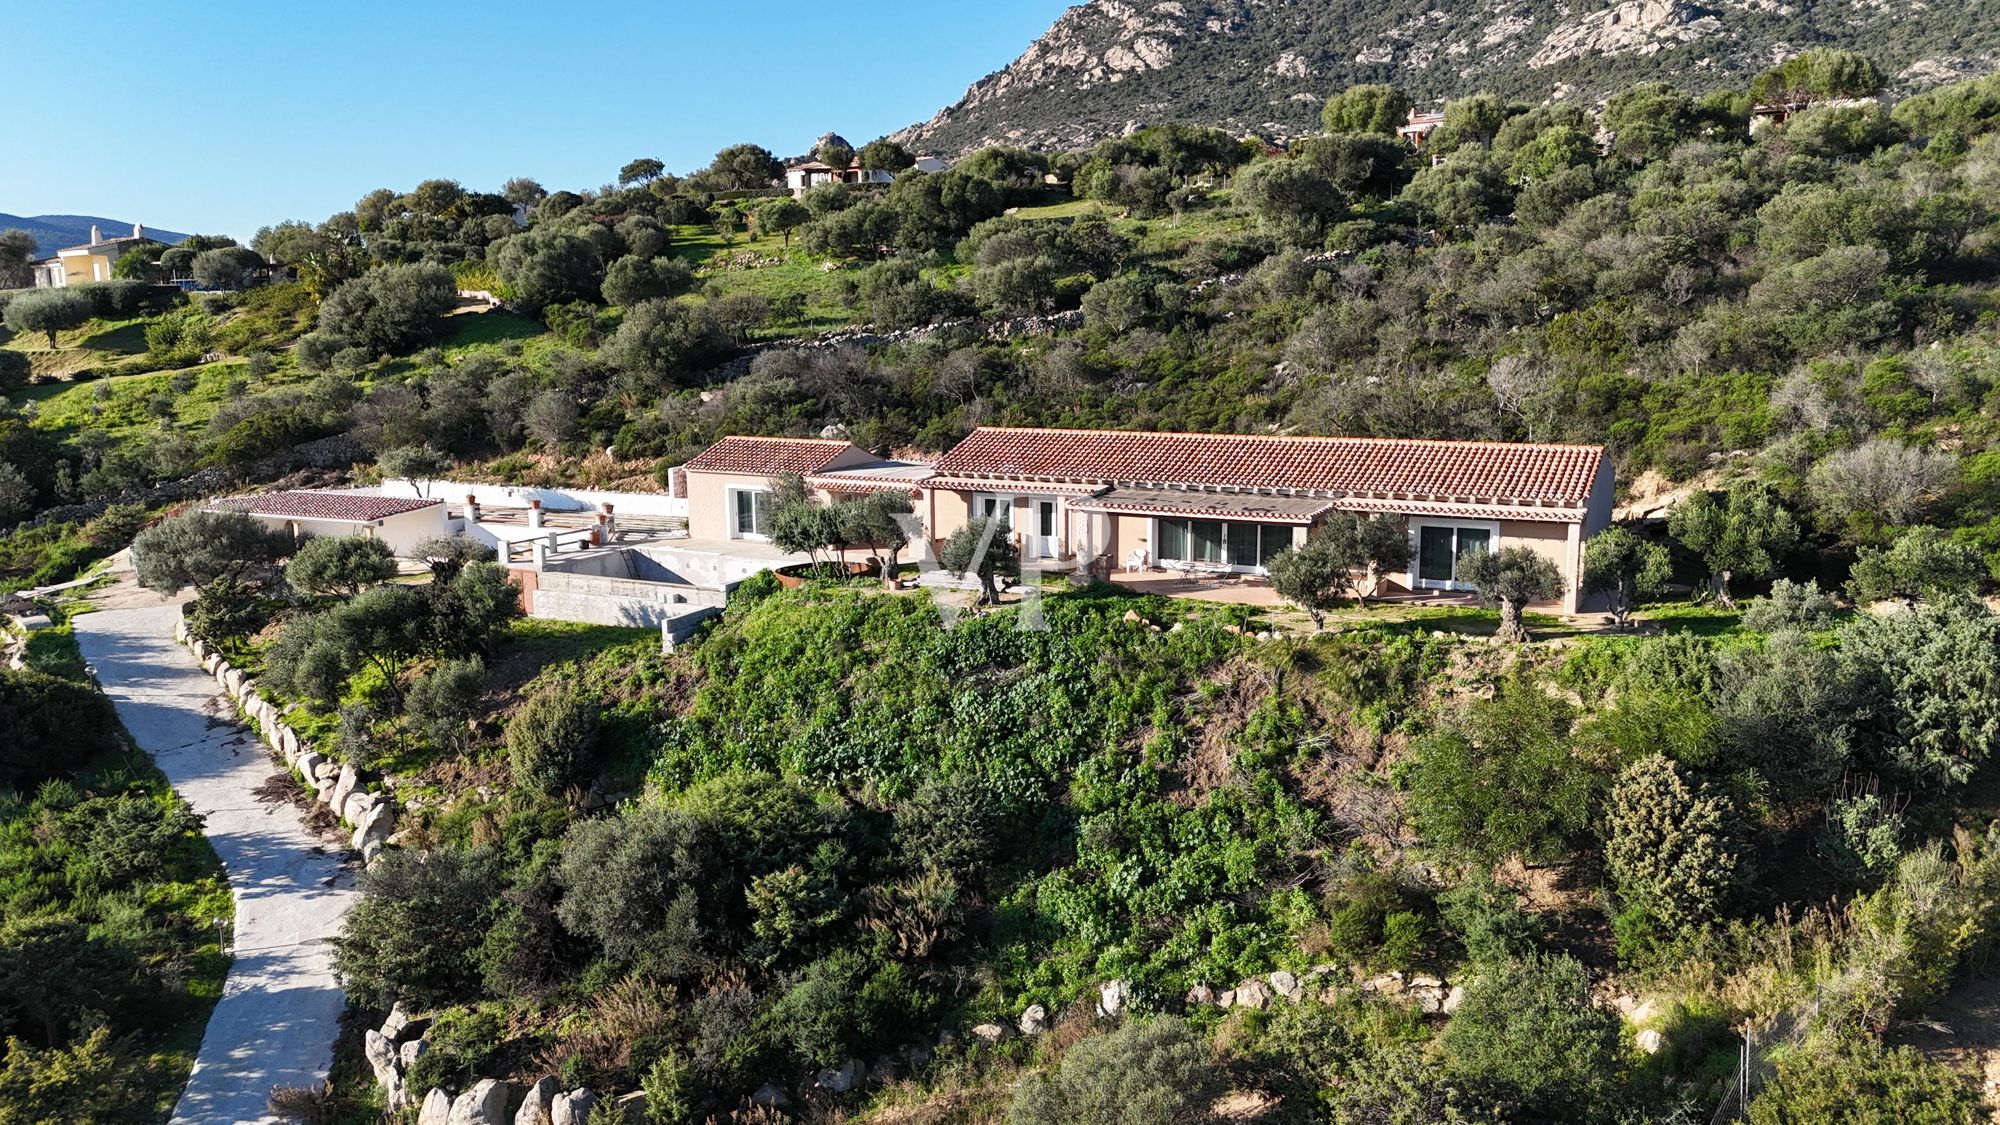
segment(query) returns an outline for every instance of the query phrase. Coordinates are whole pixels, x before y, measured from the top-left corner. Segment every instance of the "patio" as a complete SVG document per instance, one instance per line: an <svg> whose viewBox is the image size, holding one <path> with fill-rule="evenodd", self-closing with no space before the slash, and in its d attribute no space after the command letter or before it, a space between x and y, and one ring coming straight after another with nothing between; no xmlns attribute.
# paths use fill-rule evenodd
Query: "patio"
<svg viewBox="0 0 2000 1125"><path fill-rule="evenodd" d="M1277 595L1266 578L1248 575L1187 575L1177 570L1154 568L1136 572L1114 572L1108 577L1110 581L1134 592L1218 603L1246 605L1261 608L1285 608L1288 604ZM1479 604L1475 595L1465 592L1421 590L1412 592L1391 584L1389 589L1369 598L1370 606L1393 606L1401 608L1476 608Z"/></svg>

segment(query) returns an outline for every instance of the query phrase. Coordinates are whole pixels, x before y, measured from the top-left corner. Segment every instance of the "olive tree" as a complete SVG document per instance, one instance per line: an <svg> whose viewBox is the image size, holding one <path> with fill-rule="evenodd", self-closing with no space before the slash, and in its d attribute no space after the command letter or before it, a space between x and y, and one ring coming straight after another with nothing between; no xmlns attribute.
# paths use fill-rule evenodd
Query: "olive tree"
<svg viewBox="0 0 2000 1125"><path fill-rule="evenodd" d="M1317 628L1324 628L1324 613L1345 598L1352 598L1360 608L1366 608L1365 582L1379 571L1396 570L1408 565L1409 551L1408 538L1394 520L1342 512L1328 517L1303 546L1279 552L1268 563L1272 585L1279 595L1308 612Z"/></svg>
<svg viewBox="0 0 2000 1125"><path fill-rule="evenodd" d="M283 531L269 527L246 514L237 512L193 512L158 523L135 536L132 548L136 578L142 587L170 595L188 586L205 586L219 579L243 581L259 578L275 570L276 563L293 552L293 539Z"/></svg>
<svg viewBox="0 0 2000 1125"><path fill-rule="evenodd" d="M194 279L204 287L229 290L240 289L248 282L255 271L266 266L263 257L250 248L232 246L203 251L195 256L190 265L190 271Z"/></svg>
<svg viewBox="0 0 2000 1125"><path fill-rule="evenodd" d="M1631 615L1637 598L1657 593L1671 576L1671 559L1665 547L1645 540L1624 527L1613 527L1600 532L1590 540L1585 549L1583 590L1587 593L1606 593L1613 621L1620 628L1629 627Z"/></svg>
<svg viewBox="0 0 2000 1125"><path fill-rule="evenodd" d="M1698 493L1676 507L1670 515L1668 525L1671 536L1704 563L1710 572L1713 595L1722 606L1734 606L1729 586L1735 576L1762 577L1776 570L1782 557L1798 542L1800 531L1794 515L1780 503L1768 485L1747 478L1732 484L1724 494Z"/></svg>
<svg viewBox="0 0 2000 1125"><path fill-rule="evenodd" d="M1513 546L1494 551L1471 550L1460 556L1457 572L1461 580L1473 586L1482 603L1498 608L1500 619L1497 639L1510 643L1525 643L1530 637L1522 622L1522 611L1528 603L1560 597L1567 587L1555 563L1546 556L1526 546Z"/></svg>
<svg viewBox="0 0 2000 1125"><path fill-rule="evenodd" d="M409 480L420 498L428 498L432 481L450 469L452 460L446 455L428 446L405 446L385 450L377 456L377 466L385 478Z"/></svg>
<svg viewBox="0 0 2000 1125"><path fill-rule="evenodd" d="M70 289L44 289L31 291L13 298L5 306L4 323L11 330L18 333L37 332L44 333L50 349L58 347L57 332L82 326L94 313L92 301L86 294Z"/></svg>
<svg viewBox="0 0 2000 1125"><path fill-rule="evenodd" d="M1019 575L1020 557L1009 528L1004 521L988 518L973 518L947 538L940 551L940 562L944 569L963 578L969 571L977 574L981 589L980 604L997 605L1000 600L998 578L1002 575Z"/></svg>
<svg viewBox="0 0 2000 1125"><path fill-rule="evenodd" d="M444 318L456 304L457 284L448 268L432 263L415 263L374 269L335 288L322 303L319 316L320 329L349 347L361 349L372 355L408 353L434 341L442 331Z"/></svg>
<svg viewBox="0 0 2000 1125"><path fill-rule="evenodd" d="M364 536L310 537L300 545L285 569L285 580L295 591L310 596L353 596L368 587L394 578L397 573L397 564L387 544L376 538Z"/></svg>
<svg viewBox="0 0 2000 1125"><path fill-rule="evenodd" d="M1329 98L1322 110L1322 119L1326 132L1333 134L1376 134L1394 137L1398 128L1405 123L1413 103L1408 96L1393 86L1385 84L1363 84L1351 86Z"/></svg>
<svg viewBox="0 0 2000 1125"><path fill-rule="evenodd" d="M1916 527L1902 533L1888 548L1861 548L1850 576L1849 590L1857 601L1896 599L1908 604L1959 594L1975 594L1989 575L1983 552L1970 543L1955 541L1949 533L1933 527Z"/></svg>

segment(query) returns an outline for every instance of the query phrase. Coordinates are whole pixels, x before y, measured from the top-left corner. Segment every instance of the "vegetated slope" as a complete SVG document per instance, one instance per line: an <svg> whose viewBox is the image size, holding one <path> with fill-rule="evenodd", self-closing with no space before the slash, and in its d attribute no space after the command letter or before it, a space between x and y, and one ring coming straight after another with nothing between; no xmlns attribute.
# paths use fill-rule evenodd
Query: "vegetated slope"
<svg viewBox="0 0 2000 1125"><path fill-rule="evenodd" d="M1703 5L1673 0L1635 0L1591 10L1528 2L1446 0L1420 5L1384 5L1355 0L1219 0L1211 3L1096 1L1073 8L1011 66L975 83L960 102L896 136L914 149L956 155L996 141L1043 148L1076 147L1144 125L1173 120L1283 137L1316 127L1320 105L1331 94L1359 82L1394 82L1425 102L1485 90L1525 100L1597 96L1639 80L1661 78L1693 91L1739 86L1778 59L1813 46L1863 49L1904 88L1919 89L1984 71L2000 51L2000 9L1966 0L1859 2L1729 0Z"/></svg>
<svg viewBox="0 0 2000 1125"><path fill-rule="evenodd" d="M0 213L0 231L15 229L25 230L36 239L37 255L51 255L60 249L87 243L94 224L106 238L130 234L134 222L97 216L75 215L22 216ZM188 237L184 233L155 229L148 226L145 233L155 240L170 244L178 243Z"/></svg>

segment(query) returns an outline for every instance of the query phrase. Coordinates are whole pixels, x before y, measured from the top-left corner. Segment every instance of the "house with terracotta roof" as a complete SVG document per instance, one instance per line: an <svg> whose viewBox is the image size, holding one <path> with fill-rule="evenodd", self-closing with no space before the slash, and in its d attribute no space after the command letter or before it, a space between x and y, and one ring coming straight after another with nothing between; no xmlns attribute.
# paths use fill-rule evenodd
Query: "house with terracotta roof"
<svg viewBox="0 0 2000 1125"><path fill-rule="evenodd" d="M299 538L318 536L344 537L359 536L382 539L398 557L414 557L420 543L452 534L444 501L343 492L298 490L256 494L222 499L208 505L208 511L246 513L260 522Z"/></svg>
<svg viewBox="0 0 2000 1125"><path fill-rule="evenodd" d="M1154 568L1259 575L1276 552L1301 544L1325 515L1341 510L1400 520L1409 537L1412 563L1406 573L1378 576L1381 585L1411 591L1459 591L1458 559L1467 551L1525 545L1554 560L1569 589L1558 608L1576 611L1584 541L1611 521L1613 469L1602 447L1336 437L1169 433L980 427L938 461L921 482L918 509L930 537L938 543L976 516L1007 520L1025 556L1069 569Z"/></svg>
<svg viewBox="0 0 2000 1125"><path fill-rule="evenodd" d="M877 466L881 459L846 440L729 436L717 442L680 468L688 503L689 538L704 541L739 540L767 542L774 493L780 479L791 474L810 479L834 470Z"/></svg>

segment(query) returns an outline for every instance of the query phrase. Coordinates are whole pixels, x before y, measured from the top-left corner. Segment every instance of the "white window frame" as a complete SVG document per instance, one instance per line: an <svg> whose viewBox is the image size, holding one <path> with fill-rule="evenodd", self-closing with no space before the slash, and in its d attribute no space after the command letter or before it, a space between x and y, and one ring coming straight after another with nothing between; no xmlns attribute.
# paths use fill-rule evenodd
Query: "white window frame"
<svg viewBox="0 0 2000 1125"><path fill-rule="evenodd" d="M1224 528L1222 546L1225 556L1229 549L1229 527L1233 524L1254 524L1260 528L1260 544L1263 529L1281 528L1288 534L1290 547L1295 548L1300 545L1299 526L1264 520L1230 520L1213 517L1190 515L1172 518L1178 522L1198 520L1222 524ZM1161 517L1148 518L1148 542L1152 565L1168 569L1187 564L1187 560L1166 558L1162 548L1163 542L1160 531ZM1205 570L1255 576L1268 576L1268 568L1260 565L1250 566L1235 564L1199 563L1193 564Z"/></svg>
<svg viewBox="0 0 2000 1125"><path fill-rule="evenodd" d="M744 486L727 486L726 491L726 500L730 538L758 542L769 542L771 537L767 534L744 530L740 525L739 494L761 494L768 497L773 494L773 489ZM753 510L756 502L752 500Z"/></svg>
<svg viewBox="0 0 2000 1125"><path fill-rule="evenodd" d="M1456 531L1460 529L1483 530L1489 533L1489 549L1496 552L1502 548L1500 522L1472 519L1453 519L1408 517L1407 532L1410 550L1410 562L1407 577L1409 590L1436 590L1454 592L1470 592L1471 586L1458 580L1456 574L1456 560L1458 552ZM1421 530L1427 527L1444 527L1454 529L1453 579L1447 582L1421 579Z"/></svg>
<svg viewBox="0 0 2000 1125"><path fill-rule="evenodd" d="M1010 532L1021 530L1016 526L1015 511L1020 494L983 492L974 494L969 510L969 519L977 519L986 518L981 510L987 500L996 501L996 515L1000 516L1006 529Z"/></svg>

